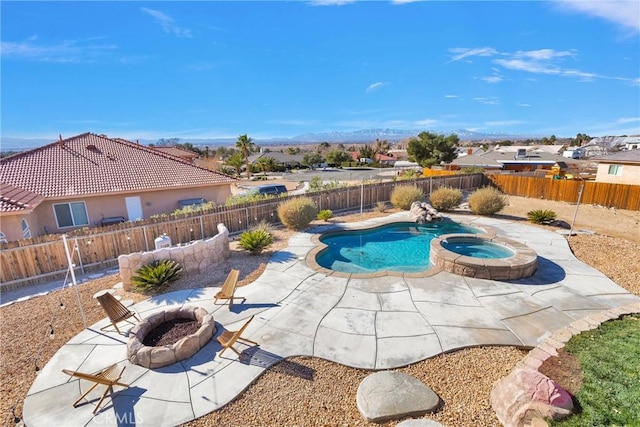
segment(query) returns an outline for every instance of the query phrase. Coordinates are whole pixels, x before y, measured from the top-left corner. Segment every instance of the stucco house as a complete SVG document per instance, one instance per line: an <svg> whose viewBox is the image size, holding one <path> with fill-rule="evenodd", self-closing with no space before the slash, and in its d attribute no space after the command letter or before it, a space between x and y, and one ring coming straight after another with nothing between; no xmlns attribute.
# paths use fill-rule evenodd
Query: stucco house
<svg viewBox="0 0 640 427"><path fill-rule="evenodd" d="M231 192L231 186L237 180L226 175L195 166L181 158L133 142L90 133L86 133L0 159L0 238L9 241L52 233L61 233L84 227L93 227L146 218L153 215L172 212L190 201L210 201L223 204Z"/></svg>
<svg viewBox="0 0 640 427"><path fill-rule="evenodd" d="M635 150L622 151L611 155L594 158L592 160L597 161L598 165L596 177L596 182L603 182L621 184L627 184L640 185L640 149L633 149Z"/></svg>

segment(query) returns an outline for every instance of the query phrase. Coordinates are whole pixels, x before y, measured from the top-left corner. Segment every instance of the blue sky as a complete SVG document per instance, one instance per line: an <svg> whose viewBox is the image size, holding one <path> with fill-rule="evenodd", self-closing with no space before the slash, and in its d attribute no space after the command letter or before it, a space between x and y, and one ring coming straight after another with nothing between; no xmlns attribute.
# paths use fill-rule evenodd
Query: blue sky
<svg viewBox="0 0 640 427"><path fill-rule="evenodd" d="M85 2L1 2L1 136L57 139L89 131L130 139L235 137L246 132L252 138L289 137L308 132L347 131L375 128L445 131L467 129L481 132L568 136L584 133L593 136L640 133L640 1L632 1L374 1L317 1Z"/></svg>

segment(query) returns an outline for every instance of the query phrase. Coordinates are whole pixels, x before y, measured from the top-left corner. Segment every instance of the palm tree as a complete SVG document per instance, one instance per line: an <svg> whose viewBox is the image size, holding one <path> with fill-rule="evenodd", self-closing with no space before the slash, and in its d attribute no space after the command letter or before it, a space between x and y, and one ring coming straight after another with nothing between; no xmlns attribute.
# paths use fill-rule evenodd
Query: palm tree
<svg viewBox="0 0 640 427"><path fill-rule="evenodd" d="M249 153L253 150L254 146L252 139L247 136L247 133L239 136L236 142L236 146L242 153L244 157L247 174L247 177L250 178L251 176L251 169L250 171L248 156L249 158Z"/></svg>
<svg viewBox="0 0 640 427"><path fill-rule="evenodd" d="M237 175L240 176L242 166L244 162L244 159L241 152L235 152L226 160L225 164L232 167L236 170Z"/></svg>
<svg viewBox="0 0 640 427"><path fill-rule="evenodd" d="M275 161L273 157L267 156L263 156L256 160L255 164L256 164L260 167L263 174L266 172L271 172L277 166Z"/></svg>

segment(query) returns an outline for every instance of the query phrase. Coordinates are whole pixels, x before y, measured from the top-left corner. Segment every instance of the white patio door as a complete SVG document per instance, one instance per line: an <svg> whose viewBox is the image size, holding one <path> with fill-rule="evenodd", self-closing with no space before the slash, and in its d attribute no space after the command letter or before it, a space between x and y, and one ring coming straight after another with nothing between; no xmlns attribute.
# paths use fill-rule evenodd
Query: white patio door
<svg viewBox="0 0 640 427"><path fill-rule="evenodd" d="M126 197L125 200L127 211L129 221L134 221L139 219L143 219L143 214L141 200L140 196L134 196L132 197Z"/></svg>

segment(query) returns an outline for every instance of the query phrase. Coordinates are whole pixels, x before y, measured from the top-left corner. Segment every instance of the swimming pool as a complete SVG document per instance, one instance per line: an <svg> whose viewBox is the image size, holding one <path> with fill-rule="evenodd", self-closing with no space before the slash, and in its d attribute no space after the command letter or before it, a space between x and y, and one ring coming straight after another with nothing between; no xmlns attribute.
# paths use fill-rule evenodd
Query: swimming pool
<svg viewBox="0 0 640 427"><path fill-rule="evenodd" d="M465 233L478 234L479 230L450 221L441 221L436 223L424 224L418 224L411 222L397 222L371 229L348 231L330 232L320 237L320 242L327 246L314 257L317 264L323 268L346 273L374 273L379 271L414 272L420 272L429 269L431 265L429 259L431 239L441 235L455 233Z"/></svg>

